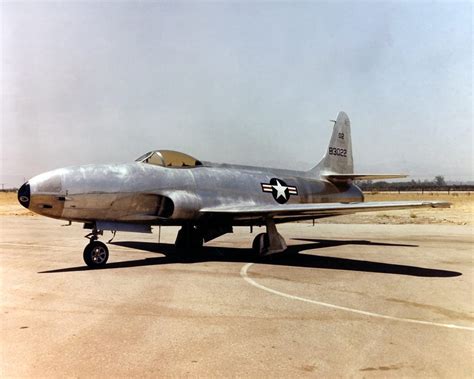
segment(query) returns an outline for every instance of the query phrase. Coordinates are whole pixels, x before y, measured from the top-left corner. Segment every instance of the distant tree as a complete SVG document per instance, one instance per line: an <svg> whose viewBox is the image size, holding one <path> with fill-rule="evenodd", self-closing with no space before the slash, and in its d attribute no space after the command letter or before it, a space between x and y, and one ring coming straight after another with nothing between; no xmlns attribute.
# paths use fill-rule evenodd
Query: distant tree
<svg viewBox="0 0 474 379"><path fill-rule="evenodd" d="M445 186L446 184L444 177L440 175L439 175L435 177L434 181L436 185L437 186L442 187L440 186Z"/></svg>

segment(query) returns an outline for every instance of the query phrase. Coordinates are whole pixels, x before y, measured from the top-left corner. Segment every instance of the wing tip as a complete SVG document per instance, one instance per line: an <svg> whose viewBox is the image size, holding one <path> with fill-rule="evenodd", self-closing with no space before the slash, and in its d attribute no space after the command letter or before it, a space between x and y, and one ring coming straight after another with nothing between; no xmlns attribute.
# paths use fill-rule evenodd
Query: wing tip
<svg viewBox="0 0 474 379"><path fill-rule="evenodd" d="M453 203L442 201L434 201L430 202L426 202L427 207L428 206L430 206L433 208L450 208L452 204Z"/></svg>

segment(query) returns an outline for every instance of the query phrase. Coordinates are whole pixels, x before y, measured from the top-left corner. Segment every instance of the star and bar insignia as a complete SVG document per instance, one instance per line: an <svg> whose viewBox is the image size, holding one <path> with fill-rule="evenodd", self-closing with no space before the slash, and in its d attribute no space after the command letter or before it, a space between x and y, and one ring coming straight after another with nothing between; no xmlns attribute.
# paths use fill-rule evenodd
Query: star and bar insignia
<svg viewBox="0 0 474 379"><path fill-rule="evenodd" d="M278 203L282 204L286 203L289 199L291 195L298 195L297 187L293 186L288 186L282 179L272 178L269 183L261 183L262 191L272 193L273 197Z"/></svg>

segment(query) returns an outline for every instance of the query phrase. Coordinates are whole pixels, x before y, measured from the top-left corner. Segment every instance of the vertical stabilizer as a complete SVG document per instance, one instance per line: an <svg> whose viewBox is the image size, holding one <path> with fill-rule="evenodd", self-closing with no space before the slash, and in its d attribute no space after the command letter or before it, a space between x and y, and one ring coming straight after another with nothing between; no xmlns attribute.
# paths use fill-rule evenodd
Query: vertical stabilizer
<svg viewBox="0 0 474 379"><path fill-rule="evenodd" d="M336 174L349 174L353 173L353 161L351 135L350 125L350 121L347 115L341 111L338 115L333 127L333 131L329 145L323 158L318 165L309 171L309 176L314 176Z"/></svg>

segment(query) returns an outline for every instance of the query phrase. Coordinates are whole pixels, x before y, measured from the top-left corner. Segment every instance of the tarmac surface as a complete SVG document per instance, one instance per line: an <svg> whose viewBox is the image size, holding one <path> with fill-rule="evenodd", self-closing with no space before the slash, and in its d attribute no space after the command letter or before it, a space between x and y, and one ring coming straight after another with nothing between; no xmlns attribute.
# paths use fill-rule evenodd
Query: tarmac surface
<svg viewBox="0 0 474 379"><path fill-rule="evenodd" d="M86 377L138 376L143 377L418 377L471 377L474 370L473 226L427 225L337 225L286 224L278 227L290 246L290 254L263 261L253 259L248 249L259 228L251 235L245 227L209 243L202 253L190 252L189 258L182 259L172 253L177 228L162 228L160 245L157 227L153 234L118 233L110 248L109 264L103 270L86 269L82 260L82 251L87 242L82 236L87 232L79 225L60 227L63 222L39 217L1 217L0 221L1 293L1 376ZM110 233L100 239L106 242Z"/></svg>

